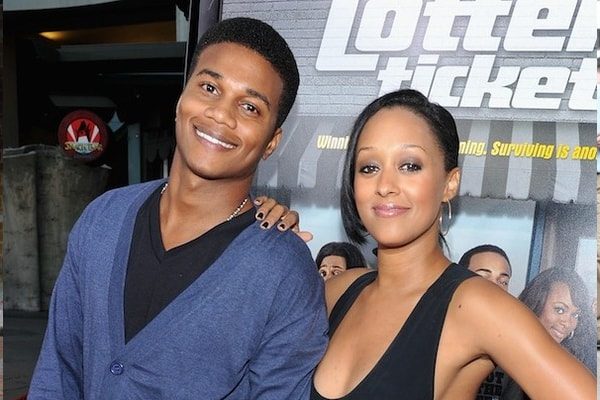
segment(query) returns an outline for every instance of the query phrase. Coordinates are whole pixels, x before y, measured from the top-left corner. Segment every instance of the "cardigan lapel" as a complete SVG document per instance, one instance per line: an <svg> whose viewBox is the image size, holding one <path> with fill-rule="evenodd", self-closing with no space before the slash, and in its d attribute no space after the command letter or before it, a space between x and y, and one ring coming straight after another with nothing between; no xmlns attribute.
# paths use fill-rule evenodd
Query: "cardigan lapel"
<svg viewBox="0 0 600 400"><path fill-rule="evenodd" d="M108 298L108 313L109 331L111 347L111 354L115 355L121 352L125 344L124 337L124 309L123 305L125 279L134 226L137 214L141 206L148 198L157 187L164 184L165 180L159 180L148 184L137 194L128 208L124 217L122 226L120 230L116 250L115 250L110 279Z"/></svg>
<svg viewBox="0 0 600 400"><path fill-rule="evenodd" d="M249 239L256 235L260 234L258 224L254 223L242 231L230 244L216 261L169 304L125 345L124 351L130 359L134 359L138 356L143 357L145 353L142 349L165 340L173 326L179 321L185 319L187 315L194 312L200 307L212 306L208 302L216 296L212 294L219 293L224 285L228 285L228 279L223 276L223 268L227 268L233 273L232 267L238 258L236 254L240 252L252 251Z"/></svg>

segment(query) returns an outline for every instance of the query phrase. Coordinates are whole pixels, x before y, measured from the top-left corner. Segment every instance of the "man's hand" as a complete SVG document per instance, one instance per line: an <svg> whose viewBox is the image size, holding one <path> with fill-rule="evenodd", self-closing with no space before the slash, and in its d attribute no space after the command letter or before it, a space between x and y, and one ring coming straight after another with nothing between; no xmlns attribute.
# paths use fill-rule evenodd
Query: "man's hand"
<svg viewBox="0 0 600 400"><path fill-rule="evenodd" d="M299 214L295 211L291 210L287 207L278 203L275 199L269 198L265 196L260 196L253 200L258 209L256 215L256 219L262 221L261 228L268 229L276 225L278 230L283 231L290 229L290 228L305 242L312 240L313 236L311 232L307 231L300 231L299 224Z"/></svg>

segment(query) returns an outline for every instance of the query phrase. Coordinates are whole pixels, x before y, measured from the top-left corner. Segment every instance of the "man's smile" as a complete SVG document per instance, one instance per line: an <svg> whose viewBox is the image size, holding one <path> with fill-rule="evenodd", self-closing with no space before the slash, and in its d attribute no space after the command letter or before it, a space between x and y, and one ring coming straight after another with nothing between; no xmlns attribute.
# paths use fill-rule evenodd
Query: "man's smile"
<svg viewBox="0 0 600 400"><path fill-rule="evenodd" d="M238 146L233 144L225 142L216 138L216 137L212 136L209 134L199 130L198 128L195 128L195 132L197 136L213 144L223 147L227 149L233 149Z"/></svg>

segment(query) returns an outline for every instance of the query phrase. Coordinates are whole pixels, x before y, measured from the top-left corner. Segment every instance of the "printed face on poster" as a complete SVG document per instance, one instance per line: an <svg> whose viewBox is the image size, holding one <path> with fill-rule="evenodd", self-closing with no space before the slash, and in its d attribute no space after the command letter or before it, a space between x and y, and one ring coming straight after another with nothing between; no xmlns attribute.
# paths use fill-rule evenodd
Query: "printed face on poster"
<svg viewBox="0 0 600 400"><path fill-rule="evenodd" d="M279 197L300 213L302 228L313 232L315 238L308 244L314 256L326 242L346 240L339 214L339 193L345 150L352 123L363 107L378 96L399 88L415 88L453 113L459 129L462 178L459 197L453 202L454 218L447 237L450 258L457 261L466 250L486 242L504 248L514 269L509 291L518 296L528 279L551 267L571 267L584 277L588 291L595 296L594 267L595 241L595 179L597 149L595 140L596 104L595 4L593 0L539 1L514 0L431 1L351 0L252 2L225 0L222 4L222 18L249 16L271 23L287 40L297 58L302 82L296 103L284 126L284 137L276 154L260 166L255 184L257 192ZM371 243L362 250L372 265L376 265Z"/></svg>

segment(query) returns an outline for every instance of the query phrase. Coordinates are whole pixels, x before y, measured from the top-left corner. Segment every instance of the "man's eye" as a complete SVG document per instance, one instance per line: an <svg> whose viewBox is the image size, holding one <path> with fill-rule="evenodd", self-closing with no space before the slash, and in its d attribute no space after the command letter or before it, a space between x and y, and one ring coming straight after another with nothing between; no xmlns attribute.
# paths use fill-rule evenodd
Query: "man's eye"
<svg viewBox="0 0 600 400"><path fill-rule="evenodd" d="M242 106L245 110L251 113L258 113L258 111L257 107L250 103L244 103Z"/></svg>
<svg viewBox="0 0 600 400"><path fill-rule="evenodd" d="M203 83L202 85L201 83L201 88L205 90L206 92L210 93L214 93L217 91L216 87L209 83Z"/></svg>

